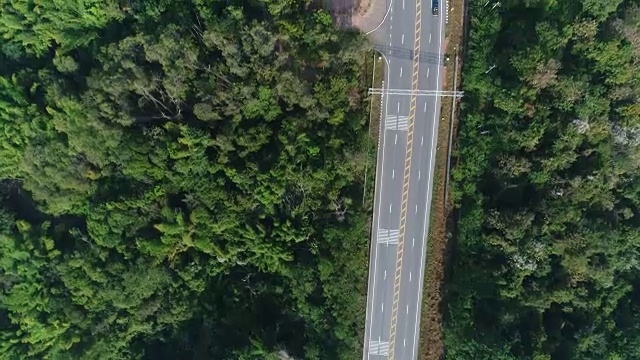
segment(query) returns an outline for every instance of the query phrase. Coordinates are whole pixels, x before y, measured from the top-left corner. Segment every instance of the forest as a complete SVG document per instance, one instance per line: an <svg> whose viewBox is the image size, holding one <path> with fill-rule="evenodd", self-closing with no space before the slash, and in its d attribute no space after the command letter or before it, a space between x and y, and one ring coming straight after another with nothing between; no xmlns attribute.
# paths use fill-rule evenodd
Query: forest
<svg viewBox="0 0 640 360"><path fill-rule="evenodd" d="M463 74L464 97L461 112L459 140L453 175L457 210L444 305L446 360L640 360L640 158L640 2L636 0L505 0L469 1L469 34Z"/></svg>
<svg viewBox="0 0 640 360"><path fill-rule="evenodd" d="M369 210L362 204L364 167L373 165L367 133L366 83L363 61L371 46L360 33L335 29L330 15L307 0L47 0L5 0L0 7L0 359L16 360L41 359L219 359L223 360L276 359L355 359L361 356L368 258Z"/></svg>

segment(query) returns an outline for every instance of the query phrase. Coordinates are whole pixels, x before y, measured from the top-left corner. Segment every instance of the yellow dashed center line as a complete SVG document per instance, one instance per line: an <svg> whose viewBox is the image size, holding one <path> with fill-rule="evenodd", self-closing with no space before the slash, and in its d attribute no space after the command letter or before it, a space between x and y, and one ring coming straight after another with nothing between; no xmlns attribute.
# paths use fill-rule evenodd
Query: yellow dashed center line
<svg viewBox="0 0 640 360"><path fill-rule="evenodd" d="M391 314L391 321L388 360L394 360L395 356L394 352L395 348L398 309L400 293L401 275L406 224L406 218L409 194L410 172L412 153L414 122L416 111L416 96L415 91L418 91L419 67L420 39L421 21L421 0L416 0L415 25L414 50L412 81L412 94L410 100L410 111L408 121L406 151L400 219L399 235L397 249L397 255L394 282L394 290Z"/></svg>

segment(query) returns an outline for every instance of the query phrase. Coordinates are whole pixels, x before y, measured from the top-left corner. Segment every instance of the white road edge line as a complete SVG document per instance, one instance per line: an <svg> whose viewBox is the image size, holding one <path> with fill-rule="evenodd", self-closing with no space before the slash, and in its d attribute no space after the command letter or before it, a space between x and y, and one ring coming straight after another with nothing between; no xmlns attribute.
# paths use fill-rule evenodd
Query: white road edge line
<svg viewBox="0 0 640 360"><path fill-rule="evenodd" d="M430 199L429 198L430 193L429 188L427 188L427 198L423 230L423 241L421 255L420 269L422 269L420 273L419 288L420 290L418 298L416 302L417 306L417 309L420 309L420 302L422 293L422 277L424 273L423 269L425 252L427 217ZM414 343L411 360L415 359L416 338L418 332L419 310L417 310L415 318L414 335ZM440 23L438 38L439 36L438 58L441 58L442 50L443 17L439 17ZM433 143L437 136L432 136L432 144L430 158L430 165L428 173L429 179L426 183L429 184L431 176L431 168L434 148ZM436 96L434 109L434 119L432 127L432 135L435 134L436 117L439 98ZM436 85L436 90L438 90L440 86L439 82L440 80L440 67L438 65Z"/></svg>
<svg viewBox="0 0 640 360"><path fill-rule="evenodd" d="M369 339L371 339L374 314L375 295L376 279L375 272L376 274L378 252L376 247L375 252L373 267L373 282L371 300L371 313L369 331ZM390 84L389 63L385 55L381 53L381 55L384 59L387 65L387 83ZM382 191L380 191L378 205L378 221L381 216L381 208L380 203L382 200ZM381 179L384 172L384 148L382 154L382 160L380 174ZM388 99L389 95L386 93L385 110L385 114L388 114ZM386 141L386 131L384 131L384 122L383 125L383 147L384 145L384 141ZM369 351L366 351L366 358L369 359ZM377 234L376 237L376 241L373 246L377 246ZM365 346L369 346L368 345L365 341ZM363 360L365 357L363 353ZM375 216L375 210L374 213Z"/></svg>
<svg viewBox="0 0 640 360"><path fill-rule="evenodd" d="M385 21L390 12L392 13L392 10L393 0L391 0L384 17L378 25L372 30L366 33L366 35L367 35L377 30Z"/></svg>

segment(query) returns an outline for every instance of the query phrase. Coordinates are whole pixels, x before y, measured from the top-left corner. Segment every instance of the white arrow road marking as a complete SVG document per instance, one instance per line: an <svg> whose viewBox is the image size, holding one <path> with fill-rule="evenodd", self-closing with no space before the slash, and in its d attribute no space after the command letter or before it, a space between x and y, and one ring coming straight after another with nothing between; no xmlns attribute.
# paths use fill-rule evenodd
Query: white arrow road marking
<svg viewBox="0 0 640 360"><path fill-rule="evenodd" d="M412 247L416 246L415 245L415 238L413 238L412 241Z"/></svg>
<svg viewBox="0 0 640 360"><path fill-rule="evenodd" d="M412 274L410 271L409 277L409 281L410 283L412 278Z"/></svg>
<svg viewBox="0 0 640 360"><path fill-rule="evenodd" d="M418 180L420 180L421 176L421 172L419 169Z"/></svg>
<svg viewBox="0 0 640 360"><path fill-rule="evenodd" d="M390 204L389 211L391 214L392 210L392 204Z"/></svg>
<svg viewBox="0 0 640 360"><path fill-rule="evenodd" d="M396 178L395 177L395 169L392 169L392 179Z"/></svg>
<svg viewBox="0 0 640 360"><path fill-rule="evenodd" d="M386 281L387 272L385 269L384 274L384 278Z"/></svg>
<svg viewBox="0 0 640 360"><path fill-rule="evenodd" d="M421 140L421 146L423 146L423 142L424 138L422 135Z"/></svg>

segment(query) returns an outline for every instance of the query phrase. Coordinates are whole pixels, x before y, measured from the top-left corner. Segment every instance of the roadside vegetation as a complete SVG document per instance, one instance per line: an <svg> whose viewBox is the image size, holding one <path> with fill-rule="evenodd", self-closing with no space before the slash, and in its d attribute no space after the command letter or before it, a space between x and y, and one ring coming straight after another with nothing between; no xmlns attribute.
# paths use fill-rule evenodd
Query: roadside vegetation
<svg viewBox="0 0 640 360"><path fill-rule="evenodd" d="M424 282L424 293L421 318L421 325L420 360L441 360L444 353L443 328L444 288L451 237L454 210L451 199L451 185L447 186L447 165L448 157L452 151L449 147L450 135L454 136L451 143L455 144L456 134L458 123L458 108L461 100L451 97L442 97L438 133L438 149L436 156L433 190L433 199L431 205L431 220L429 230L427 246L427 258ZM451 0L442 2L442 12L440 16L445 16L448 21L445 26L445 42L444 55L447 60L444 65L443 90L453 91L455 83L456 91L460 91L462 59L460 55L463 42L463 24L464 0ZM455 110L452 114L452 106Z"/></svg>
<svg viewBox="0 0 640 360"><path fill-rule="evenodd" d="M361 357L368 262L369 209L362 206L364 168L374 168L368 150L368 103L366 95L372 69L362 72L370 46L359 33L336 30L329 14L311 7L309 1L103 1L38 1L17 0L0 4L0 359L285 359L356 359Z"/></svg>
<svg viewBox="0 0 640 360"><path fill-rule="evenodd" d="M464 88L457 166L454 170L454 202L460 206L450 276L446 289L445 332L446 358L454 360L505 360L509 359L556 360L622 360L640 359L640 135L640 3L636 0L529 1L503 0L499 1L469 1L470 35L463 76Z"/></svg>

